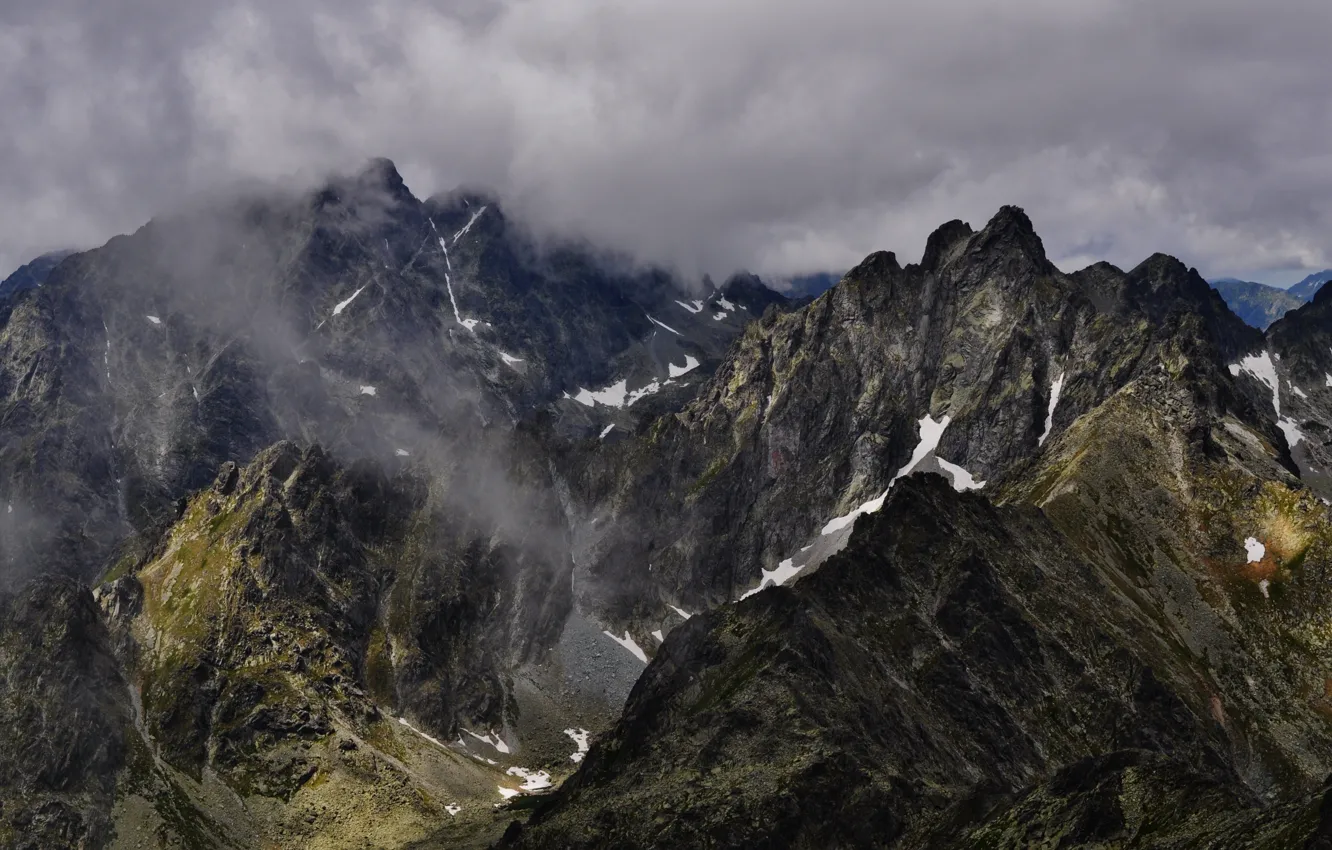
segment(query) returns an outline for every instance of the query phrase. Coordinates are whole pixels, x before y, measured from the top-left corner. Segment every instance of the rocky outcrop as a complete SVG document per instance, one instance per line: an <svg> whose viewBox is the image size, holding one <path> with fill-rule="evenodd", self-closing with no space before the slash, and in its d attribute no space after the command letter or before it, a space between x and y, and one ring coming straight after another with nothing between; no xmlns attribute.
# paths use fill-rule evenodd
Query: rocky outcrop
<svg viewBox="0 0 1332 850"><path fill-rule="evenodd" d="M914 476L898 483L881 512L859 519L849 545L808 578L700 616L673 631L631 696L621 720L594 745L584 766L507 846L929 847L1026 845L1039 837L1059 836L1070 846L1229 846L1241 834L1256 847L1299 846L1326 836L1315 815L1324 804L1318 786L1332 761L1332 737L1316 685L1323 650L1289 645L1302 628L1273 624L1298 610L1319 621L1327 564L1301 566L1276 615L1261 613L1243 585L1226 586L1227 601L1209 600L1229 622L1210 625L1246 642L1223 655L1195 649L1198 611L1182 629L1149 577L1126 575L1125 552L1088 554L1039 511L1026 507L995 508L978 496L956 493L938 476ZM1306 520L1327 534L1328 520L1308 513Z"/></svg>
<svg viewBox="0 0 1332 850"><path fill-rule="evenodd" d="M0 754L0 844L18 850L48 850L103 846L113 834L109 814L118 773L126 761L131 722L128 691L110 649L109 638L89 589L70 579L49 577L30 582L22 591L0 599Z"/></svg>
<svg viewBox="0 0 1332 850"><path fill-rule="evenodd" d="M569 771L568 713L548 719L558 727L545 735L519 736L515 671L530 661L543 661L559 639L569 608L568 553L559 536L559 505L547 502L521 447L511 448L512 474L532 484L526 512L504 524L449 490L450 484L404 462L391 472L367 462L343 466L317 445L303 449L285 441L262 451L249 465L223 464L211 485L178 505L178 516L156 540L125 555L96 591L126 681L117 693L135 695L140 755L117 778L116 766L89 765L116 794L115 827L120 834L145 830L178 837L215 830L219 841L245 846L267 835L306 846L337 846L338 830L397 846L432 835L463 817L474 836L491 828L500 788L517 788L523 781L506 769ZM45 696L46 711L67 709L68 694ZM351 808L329 817L330 793ZM89 598L91 620L102 628Z"/></svg>
<svg viewBox="0 0 1332 850"><path fill-rule="evenodd" d="M833 290L798 312L773 316L749 327L730 358L681 412L660 418L638 442L572 471L593 510L578 562L589 579L580 585L589 598L625 619L667 616L668 604L691 610L736 598L790 558L795 567L814 567L822 529L882 496L898 474L915 467L945 469L958 486L998 487L1027 470L1056 434L1161 360L1159 352L1185 338L1208 350L1193 363L1221 361L1262 338L1234 317L1195 272L1170 259L1156 256L1128 274L1105 264L1068 277L1050 265L1025 213L1006 207L979 233L956 221L931 235L924 265L901 267L892 253L871 254ZM1253 400L1222 377L1206 383L1220 406L1233 405L1251 420ZM915 456L929 430L940 431L932 450ZM1280 439L1275 422L1257 421L1265 438Z"/></svg>
<svg viewBox="0 0 1332 850"><path fill-rule="evenodd" d="M57 265L74 252L68 251L57 251L45 254L25 264L0 282L0 300L22 291L41 286Z"/></svg>
<svg viewBox="0 0 1332 850"><path fill-rule="evenodd" d="M1279 444L1289 449L1293 468L1297 468L1301 479L1325 500L1332 499L1332 386L1332 297L1324 286L1306 306L1289 313L1270 327L1263 342L1250 347L1230 361L1228 368L1247 389L1266 417L1280 428Z"/></svg>
<svg viewBox="0 0 1332 850"><path fill-rule="evenodd" d="M10 572L98 574L94 608L75 582L45 582L8 599L1 659L17 744L36 726L41 759L69 767L39 780L36 754L0 791L0 824L38 825L60 841L199 846L449 846L487 842L536 809L506 840L522 846L1023 846L1037 841L1217 847L1241 832L1272 848L1316 839L1332 764L1326 669L1332 539L1312 433L1331 424L1314 378L1332 366L1323 298L1279 322L1266 337L1239 321L1193 269L1160 254L1127 272L1104 263L1067 275L1051 264L1025 213L1007 206L978 231L956 220L931 235L920 265L875 252L814 301L794 310L750 276L692 295L661 273L624 270L582 248L533 249L486 196L466 191L420 203L385 160L306 196L250 198L169 218L62 263L43 286L0 300L0 552ZM50 723L82 699L99 706L99 723ZM589 737L597 741L558 796L532 801L578 767Z"/></svg>
<svg viewBox="0 0 1332 850"><path fill-rule="evenodd" d="M553 802L508 838L516 846L1020 846L1055 835L1071 846L1231 846L1239 834L1256 847L1315 846L1328 838L1320 816L1332 754L1325 660L1332 522L1286 450L1288 428L1252 366L1231 367L1265 339L1239 322L1191 269L1158 255L1127 274L1103 263L1067 278L1049 267L1018 211L1004 210L979 235L952 224L932 238L926 266L900 268L892 254L873 254L834 291L800 313L755 325L695 402L645 435L627 485L613 494L597 554L604 576L632 574L635 559L651 563L619 600L627 616L651 620L653 598L672 603L682 591L734 598L737 536L793 554L804 538L819 546L819 523L886 489L886 505L868 504L846 549L796 570L793 589L774 588L676 627L631 695L623 715ZM935 455L971 472L1000 510L961 490L975 487L944 465L948 482L901 477L911 444L870 436L917 404L938 437ZM783 484L762 448L786 398L800 405L802 455L790 465L802 497L777 502ZM859 466L870 484L844 503L809 486ZM966 304L983 298L1019 320L988 336ZM892 395L840 395L887 373ZM793 579L763 551L765 584ZM1053 388L1042 398L1032 362L1039 356ZM725 460L709 477L694 473L709 456ZM713 496L694 527L690 502ZM899 304L910 321L885 320Z"/></svg>
<svg viewBox="0 0 1332 850"><path fill-rule="evenodd" d="M250 193L156 219L136 232L60 262L42 285L0 300L0 507L2 576L63 571L91 579L123 537L167 523L174 500L207 485L220 463L247 460L281 439L320 443L341 460L439 457L487 441L549 404L559 410L558 427L567 438L595 437L613 423L625 434L652 408L628 397L686 393L710 370L751 315L741 307L718 308L716 291L687 297L685 284L660 271L640 271L582 245L537 246L506 218L495 199L467 192L418 201L388 160L306 194Z"/></svg>

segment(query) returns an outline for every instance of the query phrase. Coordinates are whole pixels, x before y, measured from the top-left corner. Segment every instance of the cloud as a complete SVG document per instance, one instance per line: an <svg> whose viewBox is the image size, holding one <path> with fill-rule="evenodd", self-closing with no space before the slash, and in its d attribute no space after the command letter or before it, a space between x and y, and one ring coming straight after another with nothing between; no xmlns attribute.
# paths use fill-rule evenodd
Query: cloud
<svg viewBox="0 0 1332 850"><path fill-rule="evenodd" d="M313 180L376 155L392 157L419 195L463 184L488 186L539 232L582 236L650 261L721 274L739 266L777 275L848 267L876 248L917 257L931 228L955 216L980 224L1004 202L1025 206L1056 260L1069 267L1102 257L1125 266L1162 249L1204 270L1318 268L1332 263L1327 234L1332 231L1332 90L1325 85L1325 34L1332 30L1332 6L1321 0L1289 0L1272 9L1234 0L1124 0L898 3L773 0L497 0L246 3L148 0L114 4L56 0L0 13L0 106L10 130L0 141L0 258L12 267L44 248L92 244L236 180Z"/></svg>

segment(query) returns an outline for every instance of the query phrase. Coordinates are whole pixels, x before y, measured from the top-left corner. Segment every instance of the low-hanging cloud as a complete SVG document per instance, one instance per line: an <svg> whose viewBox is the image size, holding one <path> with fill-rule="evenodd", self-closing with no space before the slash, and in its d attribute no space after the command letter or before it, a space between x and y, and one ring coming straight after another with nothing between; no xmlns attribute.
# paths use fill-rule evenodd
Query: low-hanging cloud
<svg viewBox="0 0 1332 850"><path fill-rule="evenodd" d="M1329 266L1328 233L1332 231L1332 94L1324 73L1332 6L1323 0L1289 0L1265 6L1234 0L1024 0L998 5L980 0L901 4L850 0L641 0L393 0L265 3L141 0L106 5L84 0L23 1L0 12L0 105L9 131L0 140L0 260L13 267L41 249L94 244L196 196L241 180L312 180L375 155L393 157L418 195L466 184L490 187L538 233L583 237L651 262L718 274L740 267L777 275L847 267L880 247L913 257L934 225L957 216L979 224L1003 203L1026 206L1056 260L1069 267L1101 258L1128 265L1159 249L1176 254L1208 273Z"/></svg>

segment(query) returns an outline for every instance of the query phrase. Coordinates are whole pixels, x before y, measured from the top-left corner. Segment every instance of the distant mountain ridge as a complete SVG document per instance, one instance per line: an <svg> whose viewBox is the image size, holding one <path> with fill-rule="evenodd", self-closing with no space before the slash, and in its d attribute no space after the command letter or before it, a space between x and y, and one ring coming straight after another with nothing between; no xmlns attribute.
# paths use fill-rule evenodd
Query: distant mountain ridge
<svg viewBox="0 0 1332 850"><path fill-rule="evenodd" d="M1264 330L1287 312L1300 306L1306 301L1286 291L1266 284L1232 278L1223 278L1209 282L1219 292L1233 311L1250 326Z"/></svg>
<svg viewBox="0 0 1332 850"><path fill-rule="evenodd" d="M1215 279L1208 282L1220 293L1234 312L1249 325L1264 330L1288 312L1310 301L1323 285L1332 279L1332 268L1309 275L1288 289L1284 289L1266 284L1229 277Z"/></svg>
<svg viewBox="0 0 1332 850"><path fill-rule="evenodd" d="M1286 291L1305 302L1309 302L1325 283L1332 279L1332 269L1327 269L1308 276Z"/></svg>
<svg viewBox="0 0 1332 850"><path fill-rule="evenodd" d="M60 262L75 253L72 249L45 253L22 266L0 282L0 300L14 293L40 286Z"/></svg>
<svg viewBox="0 0 1332 850"><path fill-rule="evenodd" d="M0 302L0 753L0 848L285 847L735 848L1324 847L1332 836L1332 511L1332 288L1261 331L1245 324L1196 270L1160 253L1125 271L1104 262L1063 274L1021 208L1004 207L981 228L950 220L930 235L919 264L875 251L813 300L789 302L751 274L715 286L617 266L581 245L538 249L484 192L415 199L387 159L308 194L267 193L166 218L61 263L43 283Z"/></svg>

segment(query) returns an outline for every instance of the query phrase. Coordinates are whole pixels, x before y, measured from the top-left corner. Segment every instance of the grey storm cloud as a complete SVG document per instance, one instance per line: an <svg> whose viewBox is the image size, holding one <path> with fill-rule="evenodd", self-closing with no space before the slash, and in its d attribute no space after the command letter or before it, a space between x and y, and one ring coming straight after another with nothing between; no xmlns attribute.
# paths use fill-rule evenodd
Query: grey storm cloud
<svg viewBox="0 0 1332 850"><path fill-rule="evenodd" d="M721 273L741 267L775 275L846 268L880 247L914 260L933 226L956 217L980 224L1003 203L1025 206L1057 262L1071 268L1100 258L1127 265L1163 249L1210 273L1332 265L1332 92L1326 74L1332 7L1326 0L1054 0L887 2L858 0L504 0L236 3L229 0L10 0L0 12L0 198L0 257L11 267L46 248L93 245L198 196L246 180L312 181L376 155L393 158L418 196L465 185L488 187L538 233L584 237L650 262Z"/></svg>

